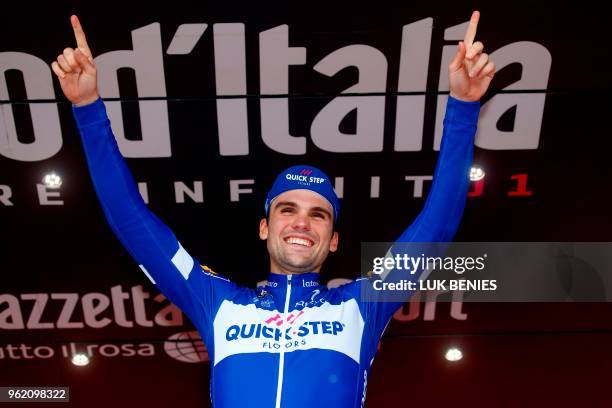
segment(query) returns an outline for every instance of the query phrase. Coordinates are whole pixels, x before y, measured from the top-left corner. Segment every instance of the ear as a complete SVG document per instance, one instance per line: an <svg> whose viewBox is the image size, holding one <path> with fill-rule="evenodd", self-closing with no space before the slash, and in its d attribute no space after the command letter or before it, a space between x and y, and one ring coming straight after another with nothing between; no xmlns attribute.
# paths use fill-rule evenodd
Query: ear
<svg viewBox="0 0 612 408"><path fill-rule="evenodd" d="M259 236L261 240L266 240L268 237L268 227L266 218L262 218L260 222L259 229Z"/></svg>
<svg viewBox="0 0 612 408"><path fill-rule="evenodd" d="M332 235L332 237L330 241L330 246L329 248L330 252L334 252L338 249L339 241L339 237L338 232L334 231Z"/></svg>

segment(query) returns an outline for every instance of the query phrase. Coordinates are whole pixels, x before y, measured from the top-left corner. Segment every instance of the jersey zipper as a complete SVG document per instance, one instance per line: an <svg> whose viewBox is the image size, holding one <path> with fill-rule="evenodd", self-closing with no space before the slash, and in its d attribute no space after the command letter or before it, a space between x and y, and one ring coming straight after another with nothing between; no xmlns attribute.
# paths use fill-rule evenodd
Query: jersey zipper
<svg viewBox="0 0 612 408"><path fill-rule="evenodd" d="M280 408L281 406L282 389L284 370L284 348L281 348L279 358L278 379L276 397L276 402L275 407ZM288 313L289 304L291 292L291 281L292 275L287 275L287 279L286 294L284 311L283 320L283 327L286 322L284 320Z"/></svg>

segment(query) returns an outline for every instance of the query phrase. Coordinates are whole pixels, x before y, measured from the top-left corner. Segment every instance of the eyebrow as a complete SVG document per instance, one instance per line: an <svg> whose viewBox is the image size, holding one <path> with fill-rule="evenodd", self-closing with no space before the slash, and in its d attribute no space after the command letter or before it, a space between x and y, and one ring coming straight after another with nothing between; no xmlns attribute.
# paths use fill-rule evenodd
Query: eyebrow
<svg viewBox="0 0 612 408"><path fill-rule="evenodd" d="M330 219L332 218L331 213L326 209L322 207L315 207L311 208L311 211L317 211L325 213Z"/></svg>
<svg viewBox="0 0 612 408"><path fill-rule="evenodd" d="M281 201L276 203L274 207L275 209L282 206L296 208L299 206L294 202L288 201ZM326 208L317 206L316 207L312 207L309 211L317 211L322 212L327 215L330 219L332 218L332 214Z"/></svg>
<svg viewBox="0 0 612 408"><path fill-rule="evenodd" d="M297 205L295 202L287 201L279 201L281 202L277 202L274 206L275 209L282 206L295 207L297 207Z"/></svg>

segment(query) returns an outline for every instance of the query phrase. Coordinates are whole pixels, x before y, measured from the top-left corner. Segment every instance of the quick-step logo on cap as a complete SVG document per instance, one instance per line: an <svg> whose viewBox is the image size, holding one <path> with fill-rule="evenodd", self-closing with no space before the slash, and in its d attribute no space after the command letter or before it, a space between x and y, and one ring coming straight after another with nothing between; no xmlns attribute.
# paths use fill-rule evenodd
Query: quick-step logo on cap
<svg viewBox="0 0 612 408"><path fill-rule="evenodd" d="M284 176L287 180L296 182L301 185L319 184L323 184L326 180L325 178L311 176L314 170L310 169L302 169L296 174L292 173L288 173Z"/></svg>

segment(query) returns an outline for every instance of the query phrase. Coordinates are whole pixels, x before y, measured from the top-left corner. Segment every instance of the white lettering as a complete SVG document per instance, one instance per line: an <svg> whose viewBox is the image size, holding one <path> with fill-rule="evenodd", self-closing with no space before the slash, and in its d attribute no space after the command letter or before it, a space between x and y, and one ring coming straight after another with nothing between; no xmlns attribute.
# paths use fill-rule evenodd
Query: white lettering
<svg viewBox="0 0 612 408"><path fill-rule="evenodd" d="M422 197L423 195L423 187L424 181L431 181L433 178L433 176L406 176L405 179L407 181L414 181L413 197L418 198Z"/></svg>
<svg viewBox="0 0 612 408"><path fill-rule="evenodd" d="M60 191L56 189L51 191L48 190L47 187L42 184L36 184L40 205L64 205L63 200L52 200L49 198L56 197L60 197Z"/></svg>
<svg viewBox="0 0 612 408"><path fill-rule="evenodd" d="M14 119L13 105L9 103L0 105L0 154L8 158L20 161L38 161L47 159L59 152L62 146L62 134L59 119L59 115L56 102L28 104L30 112L34 134L34 143L23 143L18 140L18 127ZM50 68L46 62L39 58L25 53L17 52L0 52L0 100L9 100L8 85L6 81L6 70L19 70L23 76L27 99L37 99L54 100L55 96Z"/></svg>
<svg viewBox="0 0 612 408"><path fill-rule="evenodd" d="M0 297L0 305L5 303L9 306L0 312L0 329L24 329L24 324L22 312L20 306L18 299L14 296L9 294L2 294Z"/></svg>
<svg viewBox="0 0 612 408"><path fill-rule="evenodd" d="M146 204L150 203L149 202L148 186L146 182L140 182L136 185L138 186L139 193Z"/></svg>
<svg viewBox="0 0 612 408"><path fill-rule="evenodd" d="M504 150L537 149L539 142L543 112L552 58L550 52L543 46L534 42L523 41L507 45L491 53L490 58L495 61L498 71L507 66L514 63L519 63L522 67L521 79L506 87L505 90L525 90L542 89L542 93L524 93L498 94L494 96L481 107L478 131L476 136L475 145L485 149ZM439 150L442 136L443 118L448 98L447 94L438 96L434 149ZM516 112L513 131L500 131L497 126L498 119L511 108L516 108ZM445 32L445 40L453 41L462 40L468 22L448 28ZM456 51L456 45L443 47L442 55L441 72L446 69ZM449 87L447 75L440 75L438 90L443 91L448 91Z"/></svg>
<svg viewBox="0 0 612 408"><path fill-rule="evenodd" d="M160 294L153 299L158 303L167 303L156 313L154 321L148 319L145 301L151 297L149 293L144 291L142 285L132 286L129 293L123 291L120 284L111 288L111 297L104 294L95 292L82 295L80 302L82 309L83 322L75 319L80 314L75 312L79 303L79 293L38 293L22 294L18 297L8 294L0 294L0 329L7 330L14 330L27 329L31 330L44 329L79 329L84 327L103 328L113 322L122 327L133 327L134 323L126 318L126 306L132 306L135 323L141 327L153 327L154 323L160 326L183 326L183 315L179 309ZM27 324L24 324L24 315L18 298L24 301L33 301L34 303L27 319ZM49 298L54 301L62 301L62 308L49 306ZM45 315L49 319L51 313L57 314L55 321L43 321ZM113 318L99 316L106 312ZM132 303L125 303L130 297L130 292L132 296Z"/></svg>
<svg viewBox="0 0 612 408"><path fill-rule="evenodd" d="M380 190L380 177L378 176L372 176L371 178L370 193L370 198L379 198Z"/></svg>
<svg viewBox="0 0 612 408"><path fill-rule="evenodd" d="M334 182L334 190L336 194L339 199L343 198L344 188L344 177L335 177Z"/></svg>
<svg viewBox="0 0 612 408"><path fill-rule="evenodd" d="M22 300L35 300L30 316L27 322L27 329L50 329L54 328L54 324L50 322L41 323L40 320L45 309L48 299L48 295L43 293L36 294L22 294L21 297Z"/></svg>
<svg viewBox="0 0 612 408"><path fill-rule="evenodd" d="M111 323L111 319L105 317L98 320L97 317L109 307L110 301L108 297L101 293L88 293L81 298L84 319L87 326L93 328L101 328L105 327Z"/></svg>
<svg viewBox="0 0 612 408"><path fill-rule="evenodd" d="M4 185L0 185L0 203L1 203L6 206L11 206L14 204L9 201L9 199L12 194L11 188L8 186Z"/></svg>
<svg viewBox="0 0 612 408"><path fill-rule="evenodd" d="M254 179L246 179L244 180L230 180L230 198L232 202L239 202L239 195L242 193L251 193L254 191L250 188L241 189L241 185L250 185L254 184Z"/></svg>
<svg viewBox="0 0 612 408"><path fill-rule="evenodd" d="M422 151L425 114L425 92L428 79L433 18L426 18L403 26L399 55L386 56L377 48L363 44L352 44L332 51L314 66L313 70L331 78L348 67L357 68L358 80L321 109L310 124L311 141L322 150L335 153L382 152L386 96L370 94L387 92L388 57L399 61L397 92L420 94L397 96L393 151ZM126 68L134 71L138 98L154 97L159 99L138 101L140 120L140 135L126 135L120 101L107 101L106 105L121 152L127 157L171 157L171 147L160 23L153 23L131 31L132 49L108 51L96 57L101 94L120 99L117 71ZM510 90L542 89L541 93L507 93L495 95L482 106L476 145L482 148L496 150L536 149L539 143L546 93L552 60L550 52L543 45L529 41L519 41L490 52L499 70L509 65L521 64L521 79L504 88ZM289 85L291 67L306 65L307 47L290 47L289 25L280 25L259 33L259 83L263 98L259 98L262 140L271 149L283 154L305 155L308 144L306 135L292 135L290 117ZM247 103L247 65L245 23L220 23L213 25L214 61L219 152L221 156L249 155L249 138ZM40 161L54 156L62 148L62 135L56 102L29 104L35 142L20 142L11 102L0 106L0 155L19 161ZM17 52L0 52L0 88L0 99L9 100L9 86L3 74L14 69L21 72L28 99L55 100L51 69L45 61L29 54ZM179 27L167 54L188 54L206 28L206 24L184 24ZM438 90L448 92L447 66L457 49L455 44L442 47ZM439 150L447 95L440 95L437 100L433 149ZM454 42L462 38L467 22L445 29L445 40ZM512 130L498 130L499 119L512 109L516 109ZM355 132L342 133L338 127L350 113L355 113ZM10 206L6 190L0 191L0 202ZM182 41L179 31L194 33L193 39ZM369 95L346 95L348 92Z"/></svg>
<svg viewBox="0 0 612 408"><path fill-rule="evenodd" d="M422 92L422 95L398 95L397 100L394 151L418 151L422 150L423 129L425 113L425 94L427 81L433 23L433 18L427 18L403 27L399 69L398 92Z"/></svg>
<svg viewBox="0 0 612 408"><path fill-rule="evenodd" d="M154 320L157 325L165 327L174 326L183 326L183 315L181 311L172 303L168 302L168 305L163 308L155 315ZM163 302L167 300L163 294L159 294L153 299L159 303Z"/></svg>
<svg viewBox="0 0 612 408"><path fill-rule="evenodd" d="M282 25L260 33L260 94L289 94L289 65L304 65L306 61L306 47L289 47L288 43L289 29L288 25ZM260 98L261 120L261 133L264 143L272 149L280 153L298 155L306 153L306 138L302 136L294 136L289 133L289 98Z"/></svg>
<svg viewBox="0 0 612 408"><path fill-rule="evenodd" d="M132 297L134 309L135 320L138 325L142 327L153 327L153 322L147 319L146 313L145 304L144 300L150 298L150 293L143 291L142 285L138 285L131 288Z"/></svg>
<svg viewBox="0 0 612 408"><path fill-rule="evenodd" d="M81 322L70 322L70 319L74 311L75 307L78 302L78 294L74 293L55 293L51 295L51 299L56 300L56 299L65 300L64 304L57 322L57 328L63 328L67 329L72 328L83 328L84 324Z"/></svg>
<svg viewBox="0 0 612 408"><path fill-rule="evenodd" d="M241 23L213 24L215 76L217 95L223 96L247 95L246 74L245 26ZM246 97L226 99L222 98L217 99L217 112L219 143L220 154L224 156L233 155L249 155L247 103Z"/></svg>
<svg viewBox="0 0 612 408"><path fill-rule="evenodd" d="M166 93L160 23L153 23L132 31L133 50L124 50L112 51L101 54L95 58L98 71L98 82L101 95L110 98L120 98L117 70L124 68L130 68L134 70L136 78L136 85L139 97L165 97ZM171 150L167 101L163 100L142 100L138 102L141 122L141 140L127 140L124 130L124 122L121 109L121 101L109 101L105 103L117 143L123 156L136 158L143 157L171 157Z"/></svg>
<svg viewBox="0 0 612 408"><path fill-rule="evenodd" d="M311 127L312 142L323 150L331 152L382 152L384 123L385 96L367 96L340 96L335 98L324 107L313 120ZM341 93L361 93L384 92L386 88L387 61L383 53L374 47L357 44L344 47L331 53L314 66L315 70L327 76L333 76L346 67L353 66L359 70L359 82L351 87L346 89ZM357 112L356 134L345 134L338 129L343 118L353 110Z"/></svg>
<svg viewBox="0 0 612 408"><path fill-rule="evenodd" d="M50 358L54 356L54 351L51 347L45 346L38 346L33 349L34 354L36 358L45 359L46 359Z"/></svg>
<svg viewBox="0 0 612 408"><path fill-rule="evenodd" d="M129 294L122 291L121 285L117 285L111 288L111 295L113 308L115 316L115 322L120 326L129 328L133 327L133 322L127 320L124 305L124 300L129 299Z"/></svg>
<svg viewBox="0 0 612 408"><path fill-rule="evenodd" d="M189 189L183 182L174 181L175 194L175 198L177 203L185 203L185 195L189 196L194 202L201 203L203 202L203 194L202 181L195 181L193 190Z"/></svg>

